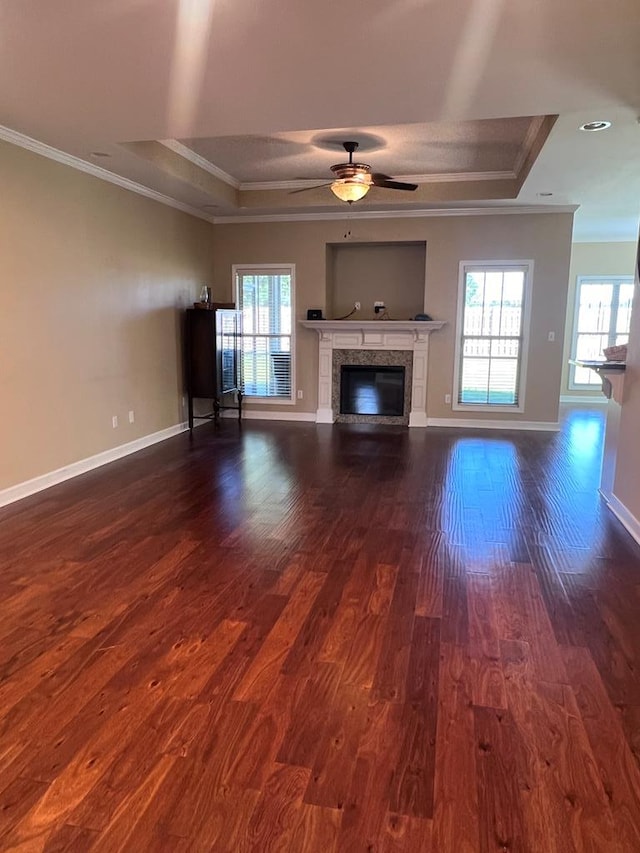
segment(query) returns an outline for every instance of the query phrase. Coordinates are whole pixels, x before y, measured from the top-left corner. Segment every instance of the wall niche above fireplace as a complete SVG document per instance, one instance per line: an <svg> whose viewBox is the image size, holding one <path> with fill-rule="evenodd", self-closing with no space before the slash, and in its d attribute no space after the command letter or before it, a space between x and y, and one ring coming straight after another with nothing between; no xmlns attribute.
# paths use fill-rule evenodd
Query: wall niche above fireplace
<svg viewBox="0 0 640 853"><path fill-rule="evenodd" d="M376 319L373 308L374 301L383 301L394 320L406 320L425 310L426 242L392 242L327 244L327 317L343 317L351 311L356 301L361 302L361 309L356 316L360 319Z"/></svg>

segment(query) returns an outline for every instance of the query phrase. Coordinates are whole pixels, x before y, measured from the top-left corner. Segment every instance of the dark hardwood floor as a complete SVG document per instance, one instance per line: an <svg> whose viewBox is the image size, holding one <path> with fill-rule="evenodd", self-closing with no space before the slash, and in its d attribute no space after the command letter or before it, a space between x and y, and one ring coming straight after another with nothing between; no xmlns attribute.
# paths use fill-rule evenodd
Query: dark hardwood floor
<svg viewBox="0 0 640 853"><path fill-rule="evenodd" d="M640 852L640 551L597 496L603 416L598 410L570 413L560 434L272 424L224 422L176 438L0 511L0 849L49 851L433 851L437 853L595 851Z"/></svg>

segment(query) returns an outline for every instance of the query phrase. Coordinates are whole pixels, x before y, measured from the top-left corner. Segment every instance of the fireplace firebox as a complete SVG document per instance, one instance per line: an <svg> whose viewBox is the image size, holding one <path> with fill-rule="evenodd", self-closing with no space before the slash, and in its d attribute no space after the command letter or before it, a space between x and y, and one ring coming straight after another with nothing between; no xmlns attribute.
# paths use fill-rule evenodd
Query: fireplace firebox
<svg viewBox="0 0 640 853"><path fill-rule="evenodd" d="M401 366L361 365L343 364L340 368L340 413L346 415L373 415L381 417L399 417L403 415L405 392L405 368Z"/></svg>

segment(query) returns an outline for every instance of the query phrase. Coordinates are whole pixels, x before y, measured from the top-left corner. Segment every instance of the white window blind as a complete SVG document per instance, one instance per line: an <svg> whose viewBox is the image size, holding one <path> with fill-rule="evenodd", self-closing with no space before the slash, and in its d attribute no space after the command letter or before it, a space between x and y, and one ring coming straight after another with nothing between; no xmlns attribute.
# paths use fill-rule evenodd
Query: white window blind
<svg viewBox="0 0 640 853"><path fill-rule="evenodd" d="M244 394L248 396L291 400L292 390L292 333L294 276L292 267L243 267L235 269L238 306L242 311L243 320L242 339L242 362Z"/></svg>
<svg viewBox="0 0 640 853"><path fill-rule="evenodd" d="M487 408L501 407L517 409L522 403L521 382L526 343L525 338L525 315L527 283L529 276L529 264L499 266L493 265L462 266L461 274L456 373L456 408L468 407Z"/></svg>
<svg viewBox="0 0 640 853"><path fill-rule="evenodd" d="M585 276L578 278L576 292L576 305L571 357L580 360L593 360L604 359L603 348L628 343L634 286L632 277L597 277ZM600 387L601 379L595 372L587 368L572 365L570 373L570 388L578 389L590 386Z"/></svg>

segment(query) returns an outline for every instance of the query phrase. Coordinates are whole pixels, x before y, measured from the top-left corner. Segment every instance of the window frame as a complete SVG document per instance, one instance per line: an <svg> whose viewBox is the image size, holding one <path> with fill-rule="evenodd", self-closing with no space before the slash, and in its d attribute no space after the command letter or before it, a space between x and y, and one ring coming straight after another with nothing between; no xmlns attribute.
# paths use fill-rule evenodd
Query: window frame
<svg viewBox="0 0 640 853"><path fill-rule="evenodd" d="M246 401L269 405L296 405L296 313L295 309L296 295L295 263L266 263L264 264L232 264L232 286L235 297L236 308L242 312L239 272L249 272L255 274L264 273L268 274L276 270L289 272L291 279L291 332L290 336L291 342L290 346L291 358L290 397L245 395Z"/></svg>
<svg viewBox="0 0 640 853"><path fill-rule="evenodd" d="M573 321L569 354L570 359L576 359L578 335L578 326L580 306L580 291L583 283L593 283L612 284L617 295L615 307L611 306L610 324L607 336L609 340L608 346L614 345L611 340L619 334L614 330L620 305L620 284L634 284L634 275L605 275L577 275L574 296ZM575 365L570 363L569 367L568 390L601 392L601 380L591 383L576 383L575 378Z"/></svg>
<svg viewBox="0 0 640 853"><path fill-rule="evenodd" d="M534 267L534 259L511 259L507 260L462 260L459 264L458 290L456 324L456 338L453 381L452 411L479 412L520 413L525 412L525 401L530 335L531 307L532 302ZM519 361L518 394L518 403L513 405L482 403L469 403L459 402L462 360L464 303L466 274L470 268L486 272L512 270L524 270L521 342Z"/></svg>

